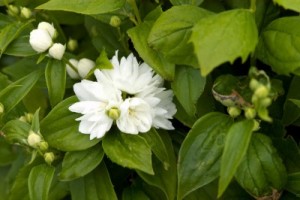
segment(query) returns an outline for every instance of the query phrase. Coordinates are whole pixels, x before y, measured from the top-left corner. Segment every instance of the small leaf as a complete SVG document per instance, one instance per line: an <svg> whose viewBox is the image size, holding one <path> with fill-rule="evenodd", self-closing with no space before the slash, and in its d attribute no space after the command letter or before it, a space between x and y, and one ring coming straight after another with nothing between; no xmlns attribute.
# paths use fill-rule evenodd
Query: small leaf
<svg viewBox="0 0 300 200"><path fill-rule="evenodd" d="M152 164L151 157L151 148L147 143L145 139L138 135L131 135L123 133L118 132L114 130L108 133L103 139L102 143L104 151L109 158L114 162L122 166L135 169L140 170L149 174L153 174Z"/></svg>
<svg viewBox="0 0 300 200"><path fill-rule="evenodd" d="M188 115L191 116L195 116L196 112L196 105L199 98L203 92L205 87L206 79L206 78L201 76L198 70L185 66L178 66L176 70L175 78L173 82L172 83L172 88L176 97L183 107Z"/></svg>
<svg viewBox="0 0 300 200"><path fill-rule="evenodd" d="M83 0L85 1L79 0L70 0L66 1L56 0L51 0L37 7L37 9L52 10L58 10L74 12L82 14L90 15L93 14L98 14L111 12L115 10L119 9L125 4L125 0L100 0L102 1L96 0Z"/></svg>
<svg viewBox="0 0 300 200"><path fill-rule="evenodd" d="M53 108L49 114L42 120L40 125L41 127L41 133L49 144L51 146L59 150L66 151L77 151L86 149L93 146L99 142L99 139L90 140L88 135L79 132L79 123L74 120L80 116L80 115L70 112L68 109L72 104L78 101L76 97L72 97L68 98L61 102Z"/></svg>
<svg viewBox="0 0 300 200"><path fill-rule="evenodd" d="M96 65L95 67L99 69L113 69L113 65L112 64L108 58L105 50L103 49L100 55L99 56L96 60Z"/></svg>
<svg viewBox="0 0 300 200"><path fill-rule="evenodd" d="M292 17L285 17L279 18L271 22L264 30L261 35L257 49L256 56L262 61L266 64L271 66L274 71L280 74L287 74L291 73L300 74L300 50L299 52L300 44L300 30L296 27L300 26L300 16L294 16Z"/></svg>
<svg viewBox="0 0 300 200"><path fill-rule="evenodd" d="M37 82L41 75L41 71L37 70L22 78L12 83L0 92L0 101L4 106L6 114L7 113L17 105L31 89L35 84Z"/></svg>
<svg viewBox="0 0 300 200"><path fill-rule="evenodd" d="M32 130L36 133L38 133L40 131L39 116L39 109L34 113L31 126L31 130Z"/></svg>
<svg viewBox="0 0 300 200"><path fill-rule="evenodd" d="M72 199L73 200L117 200L117 197L115 192L108 172L104 162L102 162L99 167L89 174L83 177L70 182L70 188Z"/></svg>
<svg viewBox="0 0 300 200"><path fill-rule="evenodd" d="M224 143L224 139L227 132L232 123L232 118L226 115L220 113L212 112L200 118L194 125L188 134L183 142L179 152L178 171L178 199L181 199L191 192L211 182L219 176L220 164Z"/></svg>
<svg viewBox="0 0 300 200"><path fill-rule="evenodd" d="M280 5L286 9L288 9L298 12L300 12L300 4L298 0L272 0L276 3Z"/></svg>
<svg viewBox="0 0 300 200"><path fill-rule="evenodd" d="M183 5L181 6L175 6L164 12L155 22L152 27L148 37L148 42L150 47L160 52L172 63L190 65L198 68L198 64L197 59L193 52L193 46L189 41L192 31L193 26L200 20L212 14L212 13L204 9L195 6L187 5Z"/></svg>
<svg viewBox="0 0 300 200"><path fill-rule="evenodd" d="M27 56L31 56L37 54L37 53L38 52L34 51L29 42L29 36L21 36L12 41L7 48L4 53L4 54L13 56L22 57Z"/></svg>
<svg viewBox="0 0 300 200"><path fill-rule="evenodd" d="M285 167L282 162L282 160L279 156L276 150L273 146L271 140L266 135L255 133L257 134L253 134L248 150L245 156L239 166L236 172L235 177L241 186L253 196L257 197L261 197L270 195L276 190L280 192L283 188L286 183L287 175Z"/></svg>
<svg viewBox="0 0 300 200"><path fill-rule="evenodd" d="M77 151L67 152L64 157L62 164L62 168L60 174L60 180L65 181L69 181L84 176L93 170L99 165L103 158L104 154L102 147L95 145L94 147L81 151Z"/></svg>
<svg viewBox="0 0 300 200"><path fill-rule="evenodd" d="M128 30L128 34L132 41L135 48L144 61L145 62L151 66L154 70L155 71L165 79L168 80L174 80L175 65L166 60L161 53L157 52L150 48L147 42L147 39L151 28L154 22L150 21L145 21L144 23L140 24L137 26Z"/></svg>
<svg viewBox="0 0 300 200"><path fill-rule="evenodd" d="M55 168L51 166L44 164L42 164L37 166L33 167L29 175L28 179L29 195L31 200L46 200L48 199L48 195L55 170Z"/></svg>
<svg viewBox="0 0 300 200"><path fill-rule="evenodd" d="M285 189L294 194L297 196L300 196L300 172L296 172L298 173L293 173L288 175L287 183L285 187Z"/></svg>
<svg viewBox="0 0 300 200"><path fill-rule="evenodd" d="M30 124L27 123L19 120L11 120L5 124L1 131L4 133L6 140L10 142L10 143L14 143L27 144L27 139L29 132L31 128Z"/></svg>
<svg viewBox="0 0 300 200"><path fill-rule="evenodd" d="M246 153L251 139L252 133L254 126L254 120L245 120L236 123L232 125L228 131L225 141L224 149L221 160L220 179L219 178L218 198L223 194L233 177L241 161Z"/></svg>
<svg viewBox="0 0 300 200"><path fill-rule="evenodd" d="M239 57L241 57L244 63L250 53L254 51L258 40L258 33L253 14L249 10L241 9L236 9L227 11L218 14L209 16L197 23L193 29L191 37L191 42L193 43L195 51L201 71L202 76L208 75L213 69L228 61L232 63Z"/></svg>
<svg viewBox="0 0 300 200"><path fill-rule="evenodd" d="M66 66L63 61L53 59L49 59L46 69L45 74L46 81L51 105L53 107L57 104L63 99L65 91L66 81Z"/></svg>

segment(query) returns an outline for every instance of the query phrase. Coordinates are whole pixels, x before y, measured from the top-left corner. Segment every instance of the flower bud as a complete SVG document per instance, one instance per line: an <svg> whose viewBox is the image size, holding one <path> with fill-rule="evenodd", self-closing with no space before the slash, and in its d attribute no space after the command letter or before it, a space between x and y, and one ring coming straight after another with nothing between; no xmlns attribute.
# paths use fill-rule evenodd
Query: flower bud
<svg viewBox="0 0 300 200"><path fill-rule="evenodd" d="M43 141L39 143L38 146L41 151L46 151L47 150L49 146L47 142L45 141Z"/></svg>
<svg viewBox="0 0 300 200"><path fill-rule="evenodd" d="M49 49L52 44L52 39L48 32L42 29L35 29L30 32L30 38L29 42L33 49L39 53L45 52L48 48Z"/></svg>
<svg viewBox="0 0 300 200"><path fill-rule="evenodd" d="M228 106L227 111L231 117L235 118L236 117L240 115L241 113L241 109L237 107L229 107Z"/></svg>
<svg viewBox="0 0 300 200"><path fill-rule="evenodd" d="M117 28L118 27L121 25L121 19L117 16L112 16L110 20L110 25Z"/></svg>
<svg viewBox="0 0 300 200"><path fill-rule="evenodd" d="M253 131L256 131L260 129L260 124L258 120L254 120L254 124Z"/></svg>
<svg viewBox="0 0 300 200"><path fill-rule="evenodd" d="M263 107L267 107L271 105L272 101L271 98L265 97L267 98L262 99L260 102Z"/></svg>
<svg viewBox="0 0 300 200"><path fill-rule="evenodd" d="M55 157L53 152L48 152L44 154L44 159L47 164L52 165L50 164L54 161Z"/></svg>
<svg viewBox="0 0 300 200"><path fill-rule="evenodd" d="M38 29L44 30L48 32L52 39L56 38L57 35L56 30L53 25L47 22L40 22L38 25Z"/></svg>
<svg viewBox="0 0 300 200"><path fill-rule="evenodd" d="M42 139L40 135L31 130L30 130L27 140L27 141L29 145L30 146L34 148L36 148L41 141Z"/></svg>
<svg viewBox="0 0 300 200"><path fill-rule="evenodd" d="M21 10L21 17L27 19L29 19L32 15L32 13L30 9L26 7L22 7Z"/></svg>
<svg viewBox="0 0 300 200"><path fill-rule="evenodd" d="M268 96L269 94L269 90L266 86L262 85L260 85L257 89L256 87L256 91L255 89L254 95L258 97L259 98L263 98Z"/></svg>
<svg viewBox="0 0 300 200"><path fill-rule="evenodd" d="M69 76L73 79L80 79L80 77L77 71L75 71L68 63L66 66L66 70ZM73 66L75 68L78 70L78 61L75 59L69 59L69 61Z"/></svg>
<svg viewBox="0 0 300 200"><path fill-rule="evenodd" d="M244 113L246 118L248 119L252 119L255 118L256 114L256 110L252 108L247 108L245 109L245 113Z"/></svg>
<svg viewBox="0 0 300 200"><path fill-rule="evenodd" d="M26 122L31 123L33 119L33 114L31 113L25 113L25 116Z"/></svg>
<svg viewBox="0 0 300 200"><path fill-rule="evenodd" d="M49 50L49 55L55 59L60 60L61 60L64 54L66 47L66 46L59 43L54 43Z"/></svg>
<svg viewBox="0 0 300 200"><path fill-rule="evenodd" d="M118 108L114 107L111 107L113 108L109 109L107 113L110 118L116 120L120 117L120 110Z"/></svg>
<svg viewBox="0 0 300 200"><path fill-rule="evenodd" d="M0 115L4 113L4 106L1 102L0 105Z"/></svg>
<svg viewBox="0 0 300 200"><path fill-rule="evenodd" d="M85 78L86 76L95 65L95 62L91 60L86 58L83 58L79 60L78 65L78 74L79 74L81 78Z"/></svg>
<svg viewBox="0 0 300 200"><path fill-rule="evenodd" d="M70 38L67 44L67 46L68 50L73 51L74 51L78 48L78 44L77 40L73 39Z"/></svg>
<svg viewBox="0 0 300 200"><path fill-rule="evenodd" d="M250 81L249 85L250 89L254 91L261 85L256 79L252 78Z"/></svg>
<svg viewBox="0 0 300 200"><path fill-rule="evenodd" d="M18 7L13 5L9 5L8 8L7 13L11 16L17 16L19 13L19 8Z"/></svg>

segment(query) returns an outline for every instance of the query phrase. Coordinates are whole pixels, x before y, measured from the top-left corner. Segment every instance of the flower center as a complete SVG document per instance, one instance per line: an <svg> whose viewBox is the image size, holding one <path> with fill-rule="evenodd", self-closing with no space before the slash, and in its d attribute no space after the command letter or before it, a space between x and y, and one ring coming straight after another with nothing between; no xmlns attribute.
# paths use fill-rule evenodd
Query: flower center
<svg viewBox="0 0 300 200"><path fill-rule="evenodd" d="M116 120L120 117L120 113L121 113L119 109L117 107L114 107L110 108L107 112L107 114L111 119Z"/></svg>

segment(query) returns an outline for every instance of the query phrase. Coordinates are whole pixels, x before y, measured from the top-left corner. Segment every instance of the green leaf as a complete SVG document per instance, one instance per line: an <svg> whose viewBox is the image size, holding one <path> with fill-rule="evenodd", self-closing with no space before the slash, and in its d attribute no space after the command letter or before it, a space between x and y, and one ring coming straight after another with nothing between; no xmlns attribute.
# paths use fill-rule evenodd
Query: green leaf
<svg viewBox="0 0 300 200"><path fill-rule="evenodd" d="M166 146L162 139L161 132L162 131L158 132L156 129L152 128L150 131L145 134L141 134L141 135L151 147L151 149L155 155L163 164L166 170L167 170L170 164L170 160L167 147Z"/></svg>
<svg viewBox="0 0 300 200"><path fill-rule="evenodd" d="M122 196L122 200L150 200L150 199L143 191L138 189L139 188L128 187L130 188L127 188L123 191Z"/></svg>
<svg viewBox="0 0 300 200"><path fill-rule="evenodd" d="M30 21L24 23L17 21L18 22L11 23L7 25L2 29L1 28L0 35L0 56L4 53L9 44L32 22Z"/></svg>
<svg viewBox="0 0 300 200"><path fill-rule="evenodd" d="M3 166L11 164L14 159L15 161L16 155L16 154L13 150L13 146L7 143L7 141L5 141L4 137L0 137L0 166Z"/></svg>
<svg viewBox="0 0 300 200"><path fill-rule="evenodd" d="M54 107L51 111L41 122L41 133L49 144L49 145L62 151L77 151L86 149L93 146L99 142L99 139L90 140L88 135L79 132L79 123L74 120L80 116L75 113L71 113L68 109L70 105L78 101L76 97L71 97L66 99Z"/></svg>
<svg viewBox="0 0 300 200"><path fill-rule="evenodd" d="M21 56L19 57L27 56L31 56L37 54L37 53L38 52L34 51L29 42L29 36L21 36L12 41L7 48L4 53L4 54L14 56Z"/></svg>
<svg viewBox="0 0 300 200"><path fill-rule="evenodd" d="M184 109L189 116L195 116L196 112L196 105L199 98L203 92L205 87L206 82L206 78L201 76L198 70L185 66L178 66L176 70L175 78L171 85L175 95L178 100L181 104Z"/></svg>
<svg viewBox="0 0 300 200"><path fill-rule="evenodd" d="M300 16L294 16L292 17L285 17L279 18L271 22L264 30L261 35L257 49L256 56L262 61L266 64L271 66L274 71L280 74L287 74L291 73L300 74L299 68L300 62L300 57L299 59L300 51L299 52L300 44L300 30L296 27L300 26Z"/></svg>
<svg viewBox="0 0 300 200"><path fill-rule="evenodd" d="M1 131L4 133L6 140L10 142L10 143L14 143L27 144L27 139L29 132L31 128L30 124L27 123L19 120L10 120L10 121L6 123Z"/></svg>
<svg viewBox="0 0 300 200"><path fill-rule="evenodd" d="M165 12L157 19L152 28L148 37L148 42L150 47L162 53L171 63L190 65L198 68L198 63L196 58L193 52L193 46L189 41L192 31L193 26L200 20L212 14L211 12L195 6L185 5L180 6L175 6Z"/></svg>
<svg viewBox="0 0 300 200"><path fill-rule="evenodd" d="M249 10L241 9L235 9L227 11L218 14L209 16L198 22L192 30L191 41L193 43L195 51L201 71L201 75L205 76L211 72L215 68L228 61L232 63L239 57L241 57L243 63L250 53L254 51L258 40L258 33L253 14Z"/></svg>
<svg viewBox="0 0 300 200"><path fill-rule="evenodd" d="M298 173L293 173L288 175L287 183L285 187L285 189L294 194L297 196L300 196L300 172L296 172Z"/></svg>
<svg viewBox="0 0 300 200"><path fill-rule="evenodd" d="M188 4L198 6L205 0L170 0L170 2L174 5L179 5Z"/></svg>
<svg viewBox="0 0 300 200"><path fill-rule="evenodd" d="M273 0L273 1L286 9L288 9L298 12L300 12L300 4L298 0Z"/></svg>
<svg viewBox="0 0 300 200"><path fill-rule="evenodd" d="M97 168L91 173L83 177L70 182L70 188L72 199L73 200L117 200L117 197L115 192L108 172L104 162L102 162L98 168Z"/></svg>
<svg viewBox="0 0 300 200"><path fill-rule="evenodd" d="M48 199L48 195L53 177L55 170L55 168L51 166L44 164L43 164L33 167L29 175L28 179L29 195L31 200L46 200Z"/></svg>
<svg viewBox="0 0 300 200"><path fill-rule="evenodd" d="M22 78L12 83L0 92L0 101L4 106L5 112L7 113L17 105L31 89L35 84L38 80L41 75L41 71L37 70Z"/></svg>
<svg viewBox="0 0 300 200"><path fill-rule="evenodd" d="M145 139L138 135L131 135L119 132L115 130L111 130L104 138L102 143L104 151L109 158L114 162L121 166L135 169L140 170L149 174L153 174L152 164L151 157L151 148L147 143Z"/></svg>
<svg viewBox="0 0 300 200"><path fill-rule="evenodd" d="M156 187L163 191L167 199L175 199L177 182L176 171L177 173L177 164L173 148L172 141L168 134L166 133L161 132L160 134L167 149L168 156L170 159L169 166L168 168L155 157L153 157L153 165L154 175L151 175L138 171L137 172L141 178L147 182L148 184Z"/></svg>
<svg viewBox="0 0 300 200"><path fill-rule="evenodd" d="M166 60L162 54L150 48L147 42L147 39L151 28L154 22L150 21L145 21L144 23L140 24L135 27L128 30L128 34L132 41L135 48L144 61L145 62L151 66L155 71L165 79L168 80L174 80L175 65Z"/></svg>
<svg viewBox="0 0 300 200"><path fill-rule="evenodd" d="M65 91L66 81L66 66L63 61L53 59L49 59L46 69L45 74L46 81L51 105L53 107L57 104L63 99Z"/></svg>
<svg viewBox="0 0 300 200"><path fill-rule="evenodd" d="M98 58L96 60L96 65L95 67L99 69L113 69L113 65L112 64L108 58L105 50L103 49L100 54Z"/></svg>
<svg viewBox="0 0 300 200"><path fill-rule="evenodd" d="M279 156L276 150L273 146L271 140L265 135L257 133L253 135L247 152L239 166L236 172L235 177L241 186L253 196L257 197L261 197L271 195L274 190L281 191L286 183L287 175L285 167L282 162L282 160Z"/></svg>
<svg viewBox="0 0 300 200"><path fill-rule="evenodd" d="M245 120L236 123L232 125L228 131L225 141L224 149L221 160L220 179L219 178L218 198L223 194L233 177L241 161L245 155L247 151L251 138L254 125L254 120Z"/></svg>
<svg viewBox="0 0 300 200"><path fill-rule="evenodd" d="M95 145L94 147L81 151L77 151L67 152L64 157L62 164L62 168L60 174L60 180L65 181L69 181L84 176L93 170L99 165L103 158L104 154L103 150L101 146Z"/></svg>
<svg viewBox="0 0 300 200"><path fill-rule="evenodd" d="M40 131L40 127L39 120L40 122L39 117L39 109L34 113L31 125L31 130L32 130L37 133Z"/></svg>
<svg viewBox="0 0 300 200"><path fill-rule="evenodd" d="M200 118L194 125L186 137L182 144L181 148L179 152L178 171L178 199L181 199L191 192L211 182L219 176L220 164L224 143L224 139L228 130L232 123L232 118L226 115L219 113L214 112L206 115Z"/></svg>
<svg viewBox="0 0 300 200"><path fill-rule="evenodd" d="M58 10L74 12L82 14L90 15L93 14L98 14L111 12L121 8L125 3L125 0L100 0L102 1L96 0L83 0L85 1L79 0L70 0L66 1L56 0L51 0L37 7L37 9L52 10Z"/></svg>

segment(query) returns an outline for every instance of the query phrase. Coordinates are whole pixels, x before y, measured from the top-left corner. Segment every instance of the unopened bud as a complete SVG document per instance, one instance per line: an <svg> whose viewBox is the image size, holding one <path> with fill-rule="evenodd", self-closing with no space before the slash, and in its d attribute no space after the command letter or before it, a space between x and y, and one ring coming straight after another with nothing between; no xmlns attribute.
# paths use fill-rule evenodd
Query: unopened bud
<svg viewBox="0 0 300 200"><path fill-rule="evenodd" d="M49 50L49 55L53 58L59 60L61 60L65 52L66 46L59 43L54 43Z"/></svg>
<svg viewBox="0 0 300 200"><path fill-rule="evenodd" d="M110 25L117 28L118 27L121 25L121 19L117 16L112 16L110 20Z"/></svg>
<svg viewBox="0 0 300 200"><path fill-rule="evenodd" d="M46 151L47 150L49 146L47 142L45 141L43 141L39 143L38 146L41 151Z"/></svg>
<svg viewBox="0 0 300 200"><path fill-rule="evenodd" d="M246 108L244 112L245 116L247 119L251 119L255 118L256 114L256 110L252 108Z"/></svg>
<svg viewBox="0 0 300 200"><path fill-rule="evenodd" d="M8 8L7 13L12 16L17 16L19 13L19 8L13 5L9 5Z"/></svg>
<svg viewBox="0 0 300 200"><path fill-rule="evenodd" d="M66 65L66 70L69 76L73 79L80 79L80 77L78 73L78 61L75 59L69 59L69 63L71 63L69 64ZM73 66L71 68L70 64Z"/></svg>
<svg viewBox="0 0 300 200"><path fill-rule="evenodd" d="M57 33L55 28L54 28L53 24L51 24L47 22L41 22L38 24L38 28L37 29L43 30L47 31L49 35L50 35L52 39L55 39L57 37Z"/></svg>
<svg viewBox="0 0 300 200"><path fill-rule="evenodd" d="M262 85L257 88L256 89L254 93L254 95L258 97L259 98L263 98L268 96L269 94L269 90L266 86Z"/></svg>
<svg viewBox="0 0 300 200"><path fill-rule="evenodd" d="M67 46L68 50L73 51L74 51L78 48L78 44L77 40L70 38L68 41Z"/></svg>
<svg viewBox="0 0 300 200"><path fill-rule="evenodd" d="M4 106L1 102L0 105L0 114L4 113Z"/></svg>
<svg viewBox="0 0 300 200"><path fill-rule="evenodd" d="M32 15L32 13L30 9L26 7L22 7L21 10L21 17L27 19L29 19Z"/></svg>
<svg viewBox="0 0 300 200"><path fill-rule="evenodd" d="M249 85L250 89L254 91L261 85L256 79L252 78L250 81Z"/></svg>
<svg viewBox="0 0 300 200"><path fill-rule="evenodd" d="M27 141L29 145L30 146L34 148L36 148L41 141L42 139L40 135L31 130L30 130L27 140Z"/></svg>
<svg viewBox="0 0 300 200"><path fill-rule="evenodd" d="M267 107L271 105L272 101L271 98L265 97L267 98L262 99L260 102L263 107Z"/></svg>
<svg viewBox="0 0 300 200"><path fill-rule="evenodd" d="M256 131L260 129L260 124L258 120L254 120L254 124L253 131Z"/></svg>
<svg viewBox="0 0 300 200"><path fill-rule="evenodd" d="M237 107L228 107L227 110L228 114L232 117L234 118L240 115L241 113L241 109Z"/></svg>
<svg viewBox="0 0 300 200"><path fill-rule="evenodd" d="M107 113L110 118L116 120L120 117L120 110L118 108L114 107L112 107L109 111L108 109L108 113Z"/></svg>
<svg viewBox="0 0 300 200"><path fill-rule="evenodd" d="M78 74L79 74L81 78L85 78L90 71L90 70L94 68L95 64L95 62L91 60L86 58L83 58L79 60L78 65Z"/></svg>
<svg viewBox="0 0 300 200"><path fill-rule="evenodd" d="M44 154L44 159L47 164L52 165L50 164L54 161L55 157L53 152L48 152Z"/></svg>
<svg viewBox="0 0 300 200"><path fill-rule="evenodd" d="M33 49L39 53L45 52L52 44L52 39L50 35L47 30L41 29L35 29L30 32L30 38L29 42Z"/></svg>
<svg viewBox="0 0 300 200"><path fill-rule="evenodd" d="M33 119L33 114L31 113L26 113L25 116L26 122L31 123Z"/></svg>

